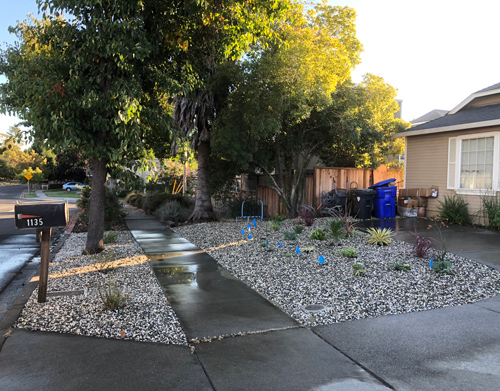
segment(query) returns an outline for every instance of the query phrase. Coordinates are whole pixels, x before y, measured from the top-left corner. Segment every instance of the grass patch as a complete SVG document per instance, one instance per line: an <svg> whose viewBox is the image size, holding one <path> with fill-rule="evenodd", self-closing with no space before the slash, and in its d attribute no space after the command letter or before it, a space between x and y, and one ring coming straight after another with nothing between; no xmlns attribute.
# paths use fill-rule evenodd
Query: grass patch
<svg viewBox="0 0 500 391"><path fill-rule="evenodd" d="M51 197L58 198L56 197L67 198L73 198L77 199L80 198L80 192L77 192L79 193L73 191L69 192L55 189L57 190L45 190L44 193L47 197Z"/></svg>
<svg viewBox="0 0 500 391"><path fill-rule="evenodd" d="M37 198L37 197L36 193L25 193L24 196L24 198Z"/></svg>

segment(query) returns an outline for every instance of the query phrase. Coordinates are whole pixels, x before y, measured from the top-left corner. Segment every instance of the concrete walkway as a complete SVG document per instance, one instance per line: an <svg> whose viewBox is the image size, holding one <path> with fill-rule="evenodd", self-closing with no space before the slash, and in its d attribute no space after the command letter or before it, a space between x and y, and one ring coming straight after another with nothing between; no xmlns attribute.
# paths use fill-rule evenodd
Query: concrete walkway
<svg viewBox="0 0 500 391"><path fill-rule="evenodd" d="M241 336L230 336L196 344L194 354L185 347L13 330L0 352L0 390L38 390L47 389L152 390L163 389L186 390L420 390L499 390L500 383L500 297L462 306L354 321L312 328L304 328L214 262L210 257L151 217L136 212L128 215L126 223L151 260L151 264L190 338L236 334L241 331ZM474 230L461 232L461 228L450 228L447 249L462 248L472 253L477 249L494 253L500 250L499 237ZM400 230L399 237L404 240L409 230Z"/></svg>

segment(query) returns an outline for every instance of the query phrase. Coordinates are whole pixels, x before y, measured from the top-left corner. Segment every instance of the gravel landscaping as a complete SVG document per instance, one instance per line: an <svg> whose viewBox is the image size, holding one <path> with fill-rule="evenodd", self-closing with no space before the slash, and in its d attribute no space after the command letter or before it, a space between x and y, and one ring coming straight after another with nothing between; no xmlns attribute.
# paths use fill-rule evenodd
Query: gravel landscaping
<svg viewBox="0 0 500 391"><path fill-rule="evenodd" d="M105 251L99 256L82 255L86 240L86 233L71 234L49 266L48 294L56 292L57 296L48 296L46 303L38 303L38 288L33 292L15 325L17 328L100 337L183 345L187 345L186 337L174 312L169 304L150 267L147 258L130 233L126 231L118 233L115 243L106 245ZM109 288L114 289L115 285L127 297L125 308L113 310L103 310L103 301L98 292Z"/></svg>
<svg viewBox="0 0 500 391"><path fill-rule="evenodd" d="M339 246L331 245L331 240L310 240L311 233L318 228L325 228L327 219L317 219L312 227L308 227L293 241L284 240L284 232L291 231L297 223L294 219L283 222L280 231L271 231L268 222L257 222L257 227L252 226L249 233L246 222L209 223L178 227L175 231L209 253L217 262L302 324L311 326L385 315L418 311L476 302L500 293L500 272L481 264L452 254L447 255L453 266L453 275L437 274L429 265L430 258L418 258L413 255L412 245L394 240L389 246L368 245L365 235L361 233L349 239L342 239ZM354 247L358 258L352 259L338 254L338 249ZM365 266L366 272L365 276L354 276L353 265L358 261ZM388 270L393 263L409 264L411 269L406 271ZM307 312L305 306L320 305L326 307L322 312ZM325 260L324 264L317 262L321 254ZM431 249L430 256L438 255L437 251ZM307 247L314 247L314 251L306 253ZM301 251L299 256L296 251L297 245Z"/></svg>

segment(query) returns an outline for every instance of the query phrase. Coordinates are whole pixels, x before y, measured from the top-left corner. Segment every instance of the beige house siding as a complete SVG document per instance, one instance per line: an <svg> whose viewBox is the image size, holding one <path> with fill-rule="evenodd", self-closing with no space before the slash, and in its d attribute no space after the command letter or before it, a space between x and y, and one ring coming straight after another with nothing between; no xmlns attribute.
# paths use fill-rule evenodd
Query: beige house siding
<svg viewBox="0 0 500 391"><path fill-rule="evenodd" d="M457 131L406 137L406 161L405 188L425 188L433 186L439 186L439 192L438 198L429 198L426 213L427 218L434 215L438 212L439 205L438 201L443 201L445 195L451 196L455 194L455 191L447 189L448 144L449 138L464 135L500 131L500 126L473 130ZM469 203L469 213L478 213L481 208L481 197L474 195L463 195L462 197Z"/></svg>
<svg viewBox="0 0 500 391"><path fill-rule="evenodd" d="M494 104L500 103L500 94L493 94L495 95L490 95L476 98L469 103L465 106L467 108L472 107L476 107Z"/></svg>

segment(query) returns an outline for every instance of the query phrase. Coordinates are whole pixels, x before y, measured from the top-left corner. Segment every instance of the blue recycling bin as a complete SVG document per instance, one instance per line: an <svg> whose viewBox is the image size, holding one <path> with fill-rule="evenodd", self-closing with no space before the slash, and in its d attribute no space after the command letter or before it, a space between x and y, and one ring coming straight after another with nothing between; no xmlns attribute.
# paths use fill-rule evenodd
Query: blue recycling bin
<svg viewBox="0 0 500 391"><path fill-rule="evenodd" d="M376 183L368 188L375 190L376 193L373 202L374 216L380 218L386 218L395 217L396 213L396 206L397 186L388 186L397 179L393 178Z"/></svg>

